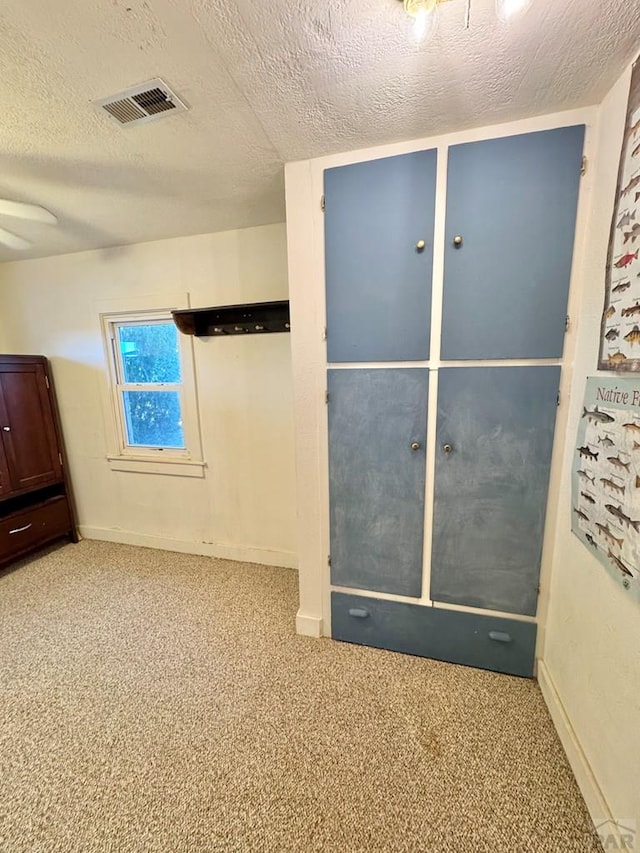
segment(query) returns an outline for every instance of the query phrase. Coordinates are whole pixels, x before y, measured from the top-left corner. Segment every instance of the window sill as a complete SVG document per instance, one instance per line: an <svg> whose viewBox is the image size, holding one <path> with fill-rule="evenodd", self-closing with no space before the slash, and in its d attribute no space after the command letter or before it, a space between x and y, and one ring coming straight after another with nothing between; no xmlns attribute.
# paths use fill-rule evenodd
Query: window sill
<svg viewBox="0 0 640 853"><path fill-rule="evenodd" d="M204 478L205 462L184 459L160 459L144 457L107 455L107 460L112 471L153 474L188 477Z"/></svg>

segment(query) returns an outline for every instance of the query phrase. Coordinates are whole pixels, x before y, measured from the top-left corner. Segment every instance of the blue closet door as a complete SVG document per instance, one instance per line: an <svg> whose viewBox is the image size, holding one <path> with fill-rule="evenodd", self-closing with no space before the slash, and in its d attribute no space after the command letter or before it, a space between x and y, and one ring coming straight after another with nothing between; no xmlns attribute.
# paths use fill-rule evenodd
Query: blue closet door
<svg viewBox="0 0 640 853"><path fill-rule="evenodd" d="M436 169L437 151L428 150L326 170L324 179L327 339L328 362L342 362L426 360L429 356Z"/></svg>
<svg viewBox="0 0 640 853"><path fill-rule="evenodd" d="M454 146L449 149L448 166L442 341L441 355L444 360L468 359L559 358L562 354L585 126L580 125ZM462 237L462 244L456 247L455 237Z"/></svg>
<svg viewBox="0 0 640 853"><path fill-rule="evenodd" d="M328 382L331 582L335 585L420 597L422 580L425 473L425 450L429 371L421 368L329 369Z"/></svg>
<svg viewBox="0 0 640 853"><path fill-rule="evenodd" d="M549 476L561 368L554 366L528 366L524 367L449 367L439 371L434 517L431 577L432 600L535 616Z"/></svg>

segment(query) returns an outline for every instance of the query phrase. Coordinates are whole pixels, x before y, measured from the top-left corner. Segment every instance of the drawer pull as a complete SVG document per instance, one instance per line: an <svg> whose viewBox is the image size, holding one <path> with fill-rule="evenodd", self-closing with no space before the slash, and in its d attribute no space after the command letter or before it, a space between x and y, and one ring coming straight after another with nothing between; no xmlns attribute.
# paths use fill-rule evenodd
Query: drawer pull
<svg viewBox="0 0 640 853"><path fill-rule="evenodd" d="M490 631L488 636L492 640L503 643L510 643L512 640L511 636L509 633L498 631Z"/></svg>
<svg viewBox="0 0 640 853"><path fill-rule="evenodd" d="M13 529L9 531L10 536L11 535L23 532L27 530L32 527L32 523L30 523L26 525L25 526Z"/></svg>
<svg viewBox="0 0 640 853"><path fill-rule="evenodd" d="M369 617L369 611L364 608L350 608L348 612L350 616L357 618L363 619Z"/></svg>

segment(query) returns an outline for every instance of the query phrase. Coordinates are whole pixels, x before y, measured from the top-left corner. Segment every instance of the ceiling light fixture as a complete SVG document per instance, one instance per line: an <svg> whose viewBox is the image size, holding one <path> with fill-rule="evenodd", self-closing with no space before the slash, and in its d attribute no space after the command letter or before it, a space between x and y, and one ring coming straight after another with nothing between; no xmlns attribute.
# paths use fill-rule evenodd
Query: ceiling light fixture
<svg viewBox="0 0 640 853"><path fill-rule="evenodd" d="M422 40L427 35L434 33L438 10L441 4L450 0L402 0L406 13L413 19L416 36ZM496 0L496 16L503 22L508 22L524 13L531 4L532 0ZM466 0L465 23L465 28L469 29L470 19L471 0Z"/></svg>

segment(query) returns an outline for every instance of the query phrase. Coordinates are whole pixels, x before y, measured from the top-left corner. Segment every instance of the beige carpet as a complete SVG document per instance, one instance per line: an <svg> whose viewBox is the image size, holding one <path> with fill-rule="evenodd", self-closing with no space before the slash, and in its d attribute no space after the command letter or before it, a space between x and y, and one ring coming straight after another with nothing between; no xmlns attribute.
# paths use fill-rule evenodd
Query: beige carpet
<svg viewBox="0 0 640 853"><path fill-rule="evenodd" d="M212 851L452 851L519 852L600 850L577 788L535 682L293 634L297 575L287 570L87 541L55 549L0 575L0 847L1 853L100 852L119 853L201 853Z"/></svg>

